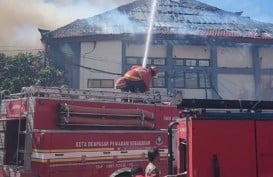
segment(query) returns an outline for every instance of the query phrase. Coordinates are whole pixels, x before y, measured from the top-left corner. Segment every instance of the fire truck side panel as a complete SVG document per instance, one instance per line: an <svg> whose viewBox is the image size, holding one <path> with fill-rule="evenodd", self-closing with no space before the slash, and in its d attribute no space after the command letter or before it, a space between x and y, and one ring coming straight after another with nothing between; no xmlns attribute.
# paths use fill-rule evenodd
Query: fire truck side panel
<svg viewBox="0 0 273 177"><path fill-rule="evenodd" d="M189 138L188 142L189 150L189 177L208 177L215 176L215 173L219 173L220 176L231 177L239 176L242 177L256 177L256 167L255 144L255 128L254 121L248 120L198 120L192 119L189 125Z"/></svg>
<svg viewBox="0 0 273 177"><path fill-rule="evenodd" d="M159 129L166 129L169 123L173 121L174 121L179 118L179 109L178 111L177 107L158 105L157 104L155 112L156 114L156 127Z"/></svg>
<svg viewBox="0 0 273 177"><path fill-rule="evenodd" d="M57 122L57 115L56 111L57 105L61 103L65 103L71 105L86 107L98 108L123 109L136 109L148 111L153 114L153 116L155 119L155 125L156 125L155 129L166 129L167 125L172 121L179 117L178 111L176 107L167 106L158 104L146 104L128 103L106 102L84 101L61 100L47 99L37 98L36 101L35 112L34 125L34 129L59 129Z"/></svg>
<svg viewBox="0 0 273 177"><path fill-rule="evenodd" d="M272 166L273 162L273 131L272 126L273 128L273 123L271 119L271 121L265 120L258 120L256 121L257 143L257 153L258 169L259 177L269 177L273 176L273 170Z"/></svg>
<svg viewBox="0 0 273 177"><path fill-rule="evenodd" d="M32 142L35 146L32 156L33 171L34 171L42 177L47 176L46 174L51 177L63 176L70 177L88 177L99 176L106 177L110 175L116 170L137 165L146 166L148 162L147 157L147 150L152 147L159 147L161 151L161 164L160 164L163 176L167 174L167 135L166 131L130 131L122 130L111 131L107 130L81 131L73 131L66 130L62 131L45 131L34 135L35 142Z"/></svg>
<svg viewBox="0 0 273 177"><path fill-rule="evenodd" d="M49 148L46 148L50 146L51 146L52 142L51 143L52 139L50 134L40 133L33 133L32 146L32 172L35 174L42 174L47 177L48 175L49 177L50 160L48 160L44 157L42 152L47 153L45 152L50 152ZM48 138L45 138L46 137Z"/></svg>
<svg viewBox="0 0 273 177"><path fill-rule="evenodd" d="M58 103L64 102L62 101L64 100L56 101L58 100L46 99L36 99L35 110L34 114L33 127L35 129L40 129L44 130L51 129L58 129L57 122L57 117L56 110Z"/></svg>

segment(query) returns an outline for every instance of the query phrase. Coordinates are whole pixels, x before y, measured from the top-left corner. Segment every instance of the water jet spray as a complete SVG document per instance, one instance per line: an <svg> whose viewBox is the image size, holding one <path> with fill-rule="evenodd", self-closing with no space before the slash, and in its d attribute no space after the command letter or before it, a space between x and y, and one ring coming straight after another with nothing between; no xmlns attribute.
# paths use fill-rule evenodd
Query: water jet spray
<svg viewBox="0 0 273 177"><path fill-rule="evenodd" d="M151 15L150 13L149 23L150 21L149 26L147 36L145 47L145 50L143 60L142 67L146 67L147 63L147 59L149 51L150 44L152 32L153 27L154 23L155 14L156 10L157 0L153 0L152 4Z"/></svg>

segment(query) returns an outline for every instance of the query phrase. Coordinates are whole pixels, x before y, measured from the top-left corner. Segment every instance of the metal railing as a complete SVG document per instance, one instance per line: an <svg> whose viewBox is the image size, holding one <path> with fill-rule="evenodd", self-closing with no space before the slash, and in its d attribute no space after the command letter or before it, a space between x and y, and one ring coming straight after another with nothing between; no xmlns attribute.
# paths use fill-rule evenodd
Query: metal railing
<svg viewBox="0 0 273 177"><path fill-rule="evenodd" d="M22 92L20 93L26 96L47 97L51 98L66 99L78 99L85 100L118 101L122 101L127 100L132 102L139 101L145 103L153 103L160 102L163 100L161 99L169 100L169 98L165 97L163 98L160 94L156 93L155 94L137 93L107 91L87 90L73 89L69 88L49 87L51 88L36 86L32 86L30 87L26 87L22 88ZM18 96L18 94L17 94L10 95L14 97Z"/></svg>

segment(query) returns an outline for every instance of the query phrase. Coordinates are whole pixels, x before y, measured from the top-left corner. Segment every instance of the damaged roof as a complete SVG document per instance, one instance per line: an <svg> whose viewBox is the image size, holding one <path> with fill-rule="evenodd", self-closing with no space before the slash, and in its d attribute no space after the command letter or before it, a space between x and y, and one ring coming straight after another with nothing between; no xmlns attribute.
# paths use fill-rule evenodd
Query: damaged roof
<svg viewBox="0 0 273 177"><path fill-rule="evenodd" d="M172 34L187 35L206 36L235 37L257 38L268 39L273 39L273 24L255 21L247 17L242 16L242 12L229 12L200 2L195 0L158 0L153 29L153 34ZM149 18L151 10L152 1L142 0L137 0L133 2L107 12L88 18L77 20L67 25L53 31L45 31L41 32L43 38L55 38L78 37L98 35L106 35L139 34L143 34L147 33L149 24Z"/></svg>

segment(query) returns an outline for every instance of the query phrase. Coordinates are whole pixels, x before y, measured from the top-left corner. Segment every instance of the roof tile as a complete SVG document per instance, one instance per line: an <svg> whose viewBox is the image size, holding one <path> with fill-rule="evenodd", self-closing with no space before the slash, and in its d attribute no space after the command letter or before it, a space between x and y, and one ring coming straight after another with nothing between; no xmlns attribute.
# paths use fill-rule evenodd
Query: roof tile
<svg viewBox="0 0 273 177"><path fill-rule="evenodd" d="M202 36L240 37L269 39L273 39L273 24L255 21L247 17L241 16L242 13L235 12L237 13L228 12L195 0L158 0L157 11L155 18L154 29L153 33L166 34L179 34L186 35L188 34ZM131 3L112 10L92 17L75 21L67 25L53 31L47 33L44 37L55 38L76 37L103 34L126 34L130 33L137 34L143 34L147 32L149 22L148 22L151 4L151 1L143 0L138 0Z"/></svg>

